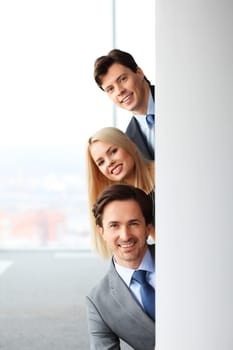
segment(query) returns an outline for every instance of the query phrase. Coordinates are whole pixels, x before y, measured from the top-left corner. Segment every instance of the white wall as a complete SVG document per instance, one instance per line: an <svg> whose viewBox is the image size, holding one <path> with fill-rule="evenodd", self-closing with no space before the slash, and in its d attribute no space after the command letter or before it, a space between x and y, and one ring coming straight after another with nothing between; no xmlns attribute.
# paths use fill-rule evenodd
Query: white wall
<svg viewBox="0 0 233 350"><path fill-rule="evenodd" d="M233 193L232 189L233 175L232 139L233 113L232 95L233 51L232 39L233 27L233 5L231 1L156 0L156 42L157 128L156 132L157 192L157 222L157 350L231 350L233 346L233 304L232 299L233 291L232 276L233 256L232 252L233 242Z"/></svg>

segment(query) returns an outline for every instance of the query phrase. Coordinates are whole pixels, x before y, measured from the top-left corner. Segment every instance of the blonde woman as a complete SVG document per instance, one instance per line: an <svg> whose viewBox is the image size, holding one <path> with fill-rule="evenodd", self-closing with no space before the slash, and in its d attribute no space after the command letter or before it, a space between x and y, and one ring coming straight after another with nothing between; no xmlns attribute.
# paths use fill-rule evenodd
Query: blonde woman
<svg viewBox="0 0 233 350"><path fill-rule="evenodd" d="M91 217L92 233L92 240L95 250L105 258L109 257L110 253L101 237L96 231L96 227L92 211L93 206L98 196L104 188L111 184L122 183L132 185L141 189L148 194L150 194L154 201L155 173L154 161L151 161L144 159L134 142L121 130L113 127L106 127L99 130L89 138L87 149L87 165L88 187L89 205ZM154 239L154 233L150 236Z"/></svg>

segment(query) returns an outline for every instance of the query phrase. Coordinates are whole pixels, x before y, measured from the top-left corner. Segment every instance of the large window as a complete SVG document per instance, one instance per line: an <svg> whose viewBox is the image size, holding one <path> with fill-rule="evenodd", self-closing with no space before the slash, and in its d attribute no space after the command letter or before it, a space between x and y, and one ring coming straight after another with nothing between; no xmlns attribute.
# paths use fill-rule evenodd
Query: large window
<svg viewBox="0 0 233 350"><path fill-rule="evenodd" d="M113 105L96 85L93 78L93 65L95 58L108 52L114 46L130 52L137 58L138 63L153 82L154 66L154 0L147 1L147 7L140 0L131 1L90 0L86 2L45 0L40 1L14 0L10 2L4 1L0 2L0 43L1 47L0 66L0 92L1 96L0 113L1 122L0 133L0 248L54 248L83 249L90 248L85 169L85 148L88 137L95 131L104 126L113 125ZM117 110L116 126L124 129L129 116Z"/></svg>

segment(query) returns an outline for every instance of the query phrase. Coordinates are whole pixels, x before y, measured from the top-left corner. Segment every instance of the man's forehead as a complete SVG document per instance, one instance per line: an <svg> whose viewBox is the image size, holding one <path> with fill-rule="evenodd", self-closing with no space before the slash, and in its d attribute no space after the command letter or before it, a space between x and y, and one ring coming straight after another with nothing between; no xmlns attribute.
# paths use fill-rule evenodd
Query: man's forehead
<svg viewBox="0 0 233 350"><path fill-rule="evenodd" d="M142 212L140 207L136 200L132 199L127 199L125 200L115 200L106 204L106 205L103 211L103 219L106 218L111 218L111 220L117 220L124 217L131 216L142 215Z"/></svg>
<svg viewBox="0 0 233 350"><path fill-rule="evenodd" d="M102 76L102 87L105 88L110 85L112 84L119 79L122 75L126 74L133 73L129 68L121 64L117 63L113 63L109 68L106 74Z"/></svg>

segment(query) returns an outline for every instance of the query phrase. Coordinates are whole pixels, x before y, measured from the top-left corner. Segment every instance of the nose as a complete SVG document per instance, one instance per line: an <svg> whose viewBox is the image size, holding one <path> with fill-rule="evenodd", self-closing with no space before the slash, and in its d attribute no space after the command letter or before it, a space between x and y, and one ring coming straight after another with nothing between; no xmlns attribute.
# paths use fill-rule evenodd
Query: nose
<svg viewBox="0 0 233 350"><path fill-rule="evenodd" d="M123 241L128 241L128 240L130 236L130 230L128 226L123 226L122 228L121 226L120 235L120 239Z"/></svg>
<svg viewBox="0 0 233 350"><path fill-rule="evenodd" d="M113 159L109 157L108 160L108 164L107 162L108 167L110 167L115 163L114 159Z"/></svg>
<svg viewBox="0 0 233 350"><path fill-rule="evenodd" d="M118 83L116 87L116 94L119 96L123 93L125 89L123 85L119 83Z"/></svg>

